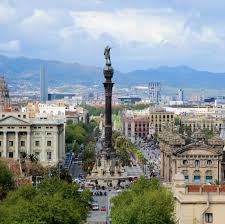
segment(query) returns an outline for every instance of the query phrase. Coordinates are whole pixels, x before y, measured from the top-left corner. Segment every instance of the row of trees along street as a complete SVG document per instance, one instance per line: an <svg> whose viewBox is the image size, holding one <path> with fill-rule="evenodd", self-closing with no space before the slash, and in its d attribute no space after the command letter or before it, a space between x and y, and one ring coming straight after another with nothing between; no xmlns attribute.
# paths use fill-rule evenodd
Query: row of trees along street
<svg viewBox="0 0 225 224"><path fill-rule="evenodd" d="M113 145L115 150L123 165L130 165L131 156L132 157L139 161L137 162L144 163L145 161L145 160L144 156L141 151L137 148L137 146L133 144L130 140L120 133L118 132L113 132L112 139Z"/></svg>
<svg viewBox="0 0 225 224"><path fill-rule="evenodd" d="M80 154L80 149L83 148L83 153L82 157L83 164L82 162L83 169L84 171L89 172L91 171L93 167L96 160L96 139L97 139L99 135L99 131L98 124L95 120L91 120L88 124L78 123L77 124L67 123L66 128L66 150L67 152L72 151L76 154Z"/></svg>

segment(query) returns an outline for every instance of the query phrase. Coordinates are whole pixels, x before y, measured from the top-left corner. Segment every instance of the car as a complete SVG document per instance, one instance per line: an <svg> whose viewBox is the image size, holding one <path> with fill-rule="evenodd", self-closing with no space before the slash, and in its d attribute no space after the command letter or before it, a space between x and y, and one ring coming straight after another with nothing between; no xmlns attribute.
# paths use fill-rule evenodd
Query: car
<svg viewBox="0 0 225 224"><path fill-rule="evenodd" d="M106 206L102 206L100 210L101 211L106 211Z"/></svg>
<svg viewBox="0 0 225 224"><path fill-rule="evenodd" d="M92 210L94 211L98 211L99 210L99 206L98 203L93 203L92 206Z"/></svg>

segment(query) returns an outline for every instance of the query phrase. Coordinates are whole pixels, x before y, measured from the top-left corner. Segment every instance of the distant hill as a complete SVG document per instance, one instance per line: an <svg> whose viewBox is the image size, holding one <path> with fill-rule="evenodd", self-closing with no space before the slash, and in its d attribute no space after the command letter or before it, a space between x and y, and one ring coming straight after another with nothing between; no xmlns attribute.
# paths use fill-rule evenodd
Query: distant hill
<svg viewBox="0 0 225 224"><path fill-rule="evenodd" d="M47 72L49 84L52 86L66 83L81 84L89 85L102 83L103 80L102 69L94 66L88 66L75 63L67 63L59 61L26 58L24 57L12 58L0 55L0 74L4 74L9 82L20 80L29 80L34 83L39 82L39 71L41 65L45 66ZM160 81L163 85L172 86L180 88L223 89L225 88L225 73L213 73L205 71L200 71L184 66L172 67L165 66L155 69L137 70L127 73L123 73L115 70L114 80L117 84L126 85L145 84L151 81Z"/></svg>

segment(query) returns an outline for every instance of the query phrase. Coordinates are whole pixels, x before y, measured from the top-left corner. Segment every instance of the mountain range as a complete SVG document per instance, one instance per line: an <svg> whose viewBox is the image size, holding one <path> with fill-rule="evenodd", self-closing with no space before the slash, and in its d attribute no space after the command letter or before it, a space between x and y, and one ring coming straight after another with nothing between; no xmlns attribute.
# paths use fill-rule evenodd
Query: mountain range
<svg viewBox="0 0 225 224"><path fill-rule="evenodd" d="M103 79L102 68L91 66L83 65L76 63L68 63L60 61L50 60L34 59L23 57L12 58L0 54L0 74L3 74L9 82L23 80L28 80L32 83L36 83L39 82L39 75L40 67L44 66L46 69L49 85L54 86L65 84L79 84L90 85L102 83ZM164 85L180 88L190 88L213 89L225 89L225 73L214 73L206 71L199 71L186 66L181 66L173 67L164 66L154 69L136 70L126 73L115 71L113 81L119 85L135 85L146 84L151 81L160 81Z"/></svg>

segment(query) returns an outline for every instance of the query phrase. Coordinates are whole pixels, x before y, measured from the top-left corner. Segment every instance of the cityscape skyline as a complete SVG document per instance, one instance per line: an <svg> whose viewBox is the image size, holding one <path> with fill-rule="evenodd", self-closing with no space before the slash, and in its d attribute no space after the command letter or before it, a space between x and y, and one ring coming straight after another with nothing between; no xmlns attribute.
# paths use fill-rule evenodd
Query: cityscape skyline
<svg viewBox="0 0 225 224"><path fill-rule="evenodd" d="M0 2L0 26L2 33L0 40L0 54L5 54L11 56L22 56L47 59L54 59L85 64L101 66L102 62L102 50L108 43L113 49L113 55L115 67L122 71L130 71L131 67L135 69L154 67L162 65L176 66L177 65L186 65L198 69L218 72L225 71L224 54L225 42L223 33L224 33L223 13L225 8L225 4L221 0L217 0L213 3L200 1L191 1L179 3L178 1L157 1L157 3L152 1L122 1L124 2L114 1L88 0L84 2L79 0L75 1L68 0L65 2L55 1L49 0L42 3L31 0L28 6L25 0L19 2L4 0Z"/></svg>

